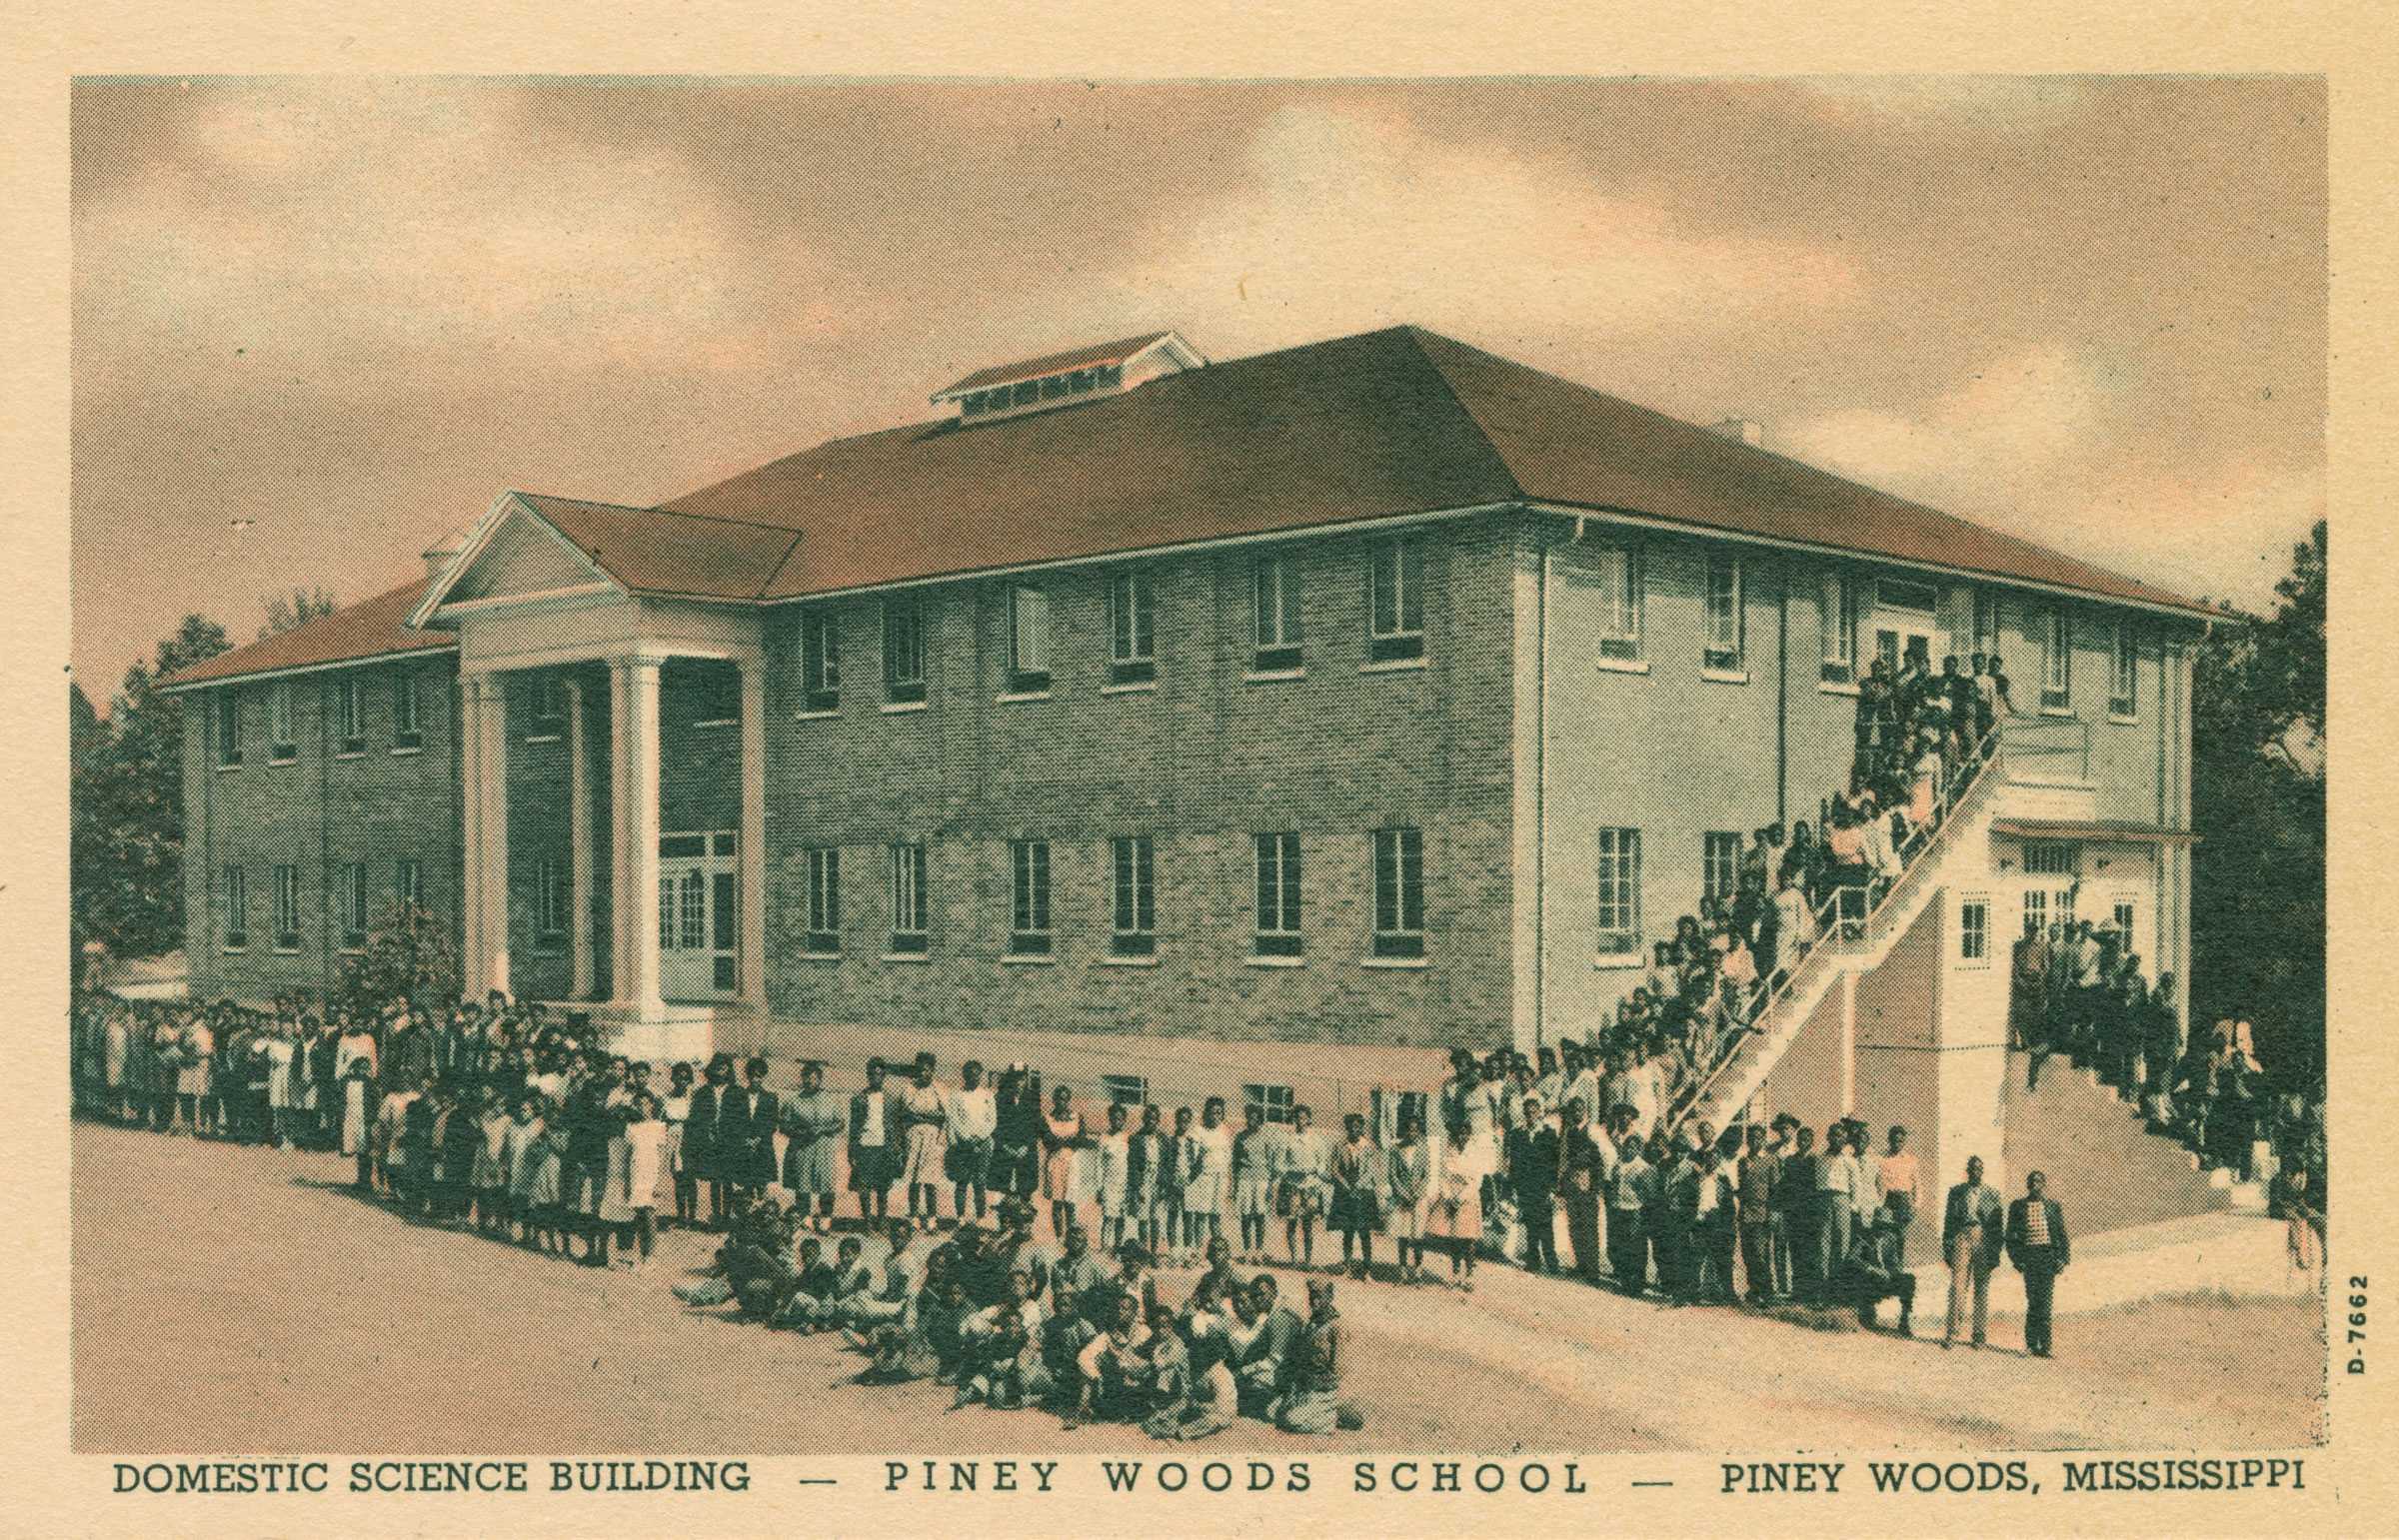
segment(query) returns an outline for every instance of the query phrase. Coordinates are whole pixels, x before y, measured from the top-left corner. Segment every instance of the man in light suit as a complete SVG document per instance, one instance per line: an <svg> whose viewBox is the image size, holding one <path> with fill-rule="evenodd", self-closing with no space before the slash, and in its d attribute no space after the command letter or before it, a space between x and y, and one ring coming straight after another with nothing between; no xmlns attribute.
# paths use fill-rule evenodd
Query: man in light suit
<svg viewBox="0 0 2399 1540"><path fill-rule="evenodd" d="M1977 1156L1966 1161L1965 1180L1948 1190L1942 1229L1942 1251L1950 1272L1949 1299L1942 1343L1944 1350L1951 1346L1971 1298L1971 1344L1978 1349L1985 1345L1988 1310L1989 1279L1998 1262L2004 1241L2002 1201L1996 1189L1983 1182L1984 1162Z"/></svg>
<svg viewBox="0 0 2399 1540"><path fill-rule="evenodd" d="M2023 1276L2026 1295L2025 1337L2027 1349L2035 1356L2051 1357L2051 1315L2055 1277L2070 1263L2070 1244L2061 1205L2045 1196L2045 1175L2037 1169L2027 1175L2026 1195L2009 1205L2005 1242L2010 1259Z"/></svg>

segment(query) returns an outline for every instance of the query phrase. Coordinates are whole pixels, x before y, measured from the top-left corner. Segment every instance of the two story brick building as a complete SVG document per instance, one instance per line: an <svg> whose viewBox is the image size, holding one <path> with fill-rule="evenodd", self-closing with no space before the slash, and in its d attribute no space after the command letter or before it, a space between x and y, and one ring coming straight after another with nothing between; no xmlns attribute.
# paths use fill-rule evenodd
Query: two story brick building
<svg viewBox="0 0 2399 1540"><path fill-rule="evenodd" d="M2003 655L2028 745L1934 912L1923 970L1999 963L2024 914L2104 904L2156 970L2187 972L2189 668L2207 611L2171 593L1769 454L1743 425L1691 426L1426 332L1403 327L1217 364L1167 332L982 372L935 395L941 418L819 446L652 509L508 492L410 587L186 671L189 948L195 990L253 996L330 983L376 907L403 895L454 918L471 985L577 1003L644 1051L690 1054L712 1043L978 1042L1100 1041L1129 1077L1216 1062L1275 1085L1417 1077L1433 1044L1533 1044L1585 1028L1634 983L1644 953L1724 865L1727 837L1816 813L1848 771L1856 677L1871 657ZM1850 1072L1878 1038L1855 1024L1835 1048ZM1970 1031L2005 1042L1986 998Z"/></svg>

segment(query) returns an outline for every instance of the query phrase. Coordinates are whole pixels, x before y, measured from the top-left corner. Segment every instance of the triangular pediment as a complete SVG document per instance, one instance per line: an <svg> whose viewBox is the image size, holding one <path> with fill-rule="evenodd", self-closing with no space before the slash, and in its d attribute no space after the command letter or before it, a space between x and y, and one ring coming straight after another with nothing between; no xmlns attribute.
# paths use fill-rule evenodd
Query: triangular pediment
<svg viewBox="0 0 2399 1540"><path fill-rule="evenodd" d="M507 512L446 597L449 603L549 594L609 581L605 573L546 523L519 505Z"/></svg>
<svg viewBox="0 0 2399 1540"><path fill-rule="evenodd" d="M460 606L505 606L513 600L532 601L593 594L619 588L613 577L519 494L508 493L499 498L428 592L409 622L414 628L432 624L437 612Z"/></svg>

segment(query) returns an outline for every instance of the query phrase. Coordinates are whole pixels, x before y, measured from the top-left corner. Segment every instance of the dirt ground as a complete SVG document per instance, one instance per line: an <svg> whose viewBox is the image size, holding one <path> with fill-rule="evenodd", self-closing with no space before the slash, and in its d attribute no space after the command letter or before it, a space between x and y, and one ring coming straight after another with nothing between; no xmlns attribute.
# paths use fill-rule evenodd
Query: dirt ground
<svg viewBox="0 0 2399 1540"><path fill-rule="evenodd" d="M707 1236L671 1234L650 1271L588 1269L403 1218L347 1190L348 1163L334 1157L225 1146L83 1123L73 1133L74 1446L92 1453L675 1454L1122 1452L1158 1449L1129 1426L1064 1430L1050 1414L948 1409L950 1391L928 1384L876 1389L849 1383L862 1362L832 1339L775 1332L681 1304L669 1291L714 1250ZM1367 1414L1364 1431L1307 1439L1246 1422L1208 1442L1207 1451L1435 1451L1461 1453L1699 1450L1788 1455L1816 1449L2284 1448L2321 1439L2324 1350L2312 1304L2183 1298L2059 1319L2054 1360L2025 1357L2013 1322L1994 1322L1991 1351L1943 1353L1934 1341L1820 1330L1726 1309L1676 1310L1486 1265L1473 1294L1349 1282L1339 1292L1350 1339L1347 1393ZM1928 1300L1917 1324L1937 1339L1941 1304Z"/></svg>

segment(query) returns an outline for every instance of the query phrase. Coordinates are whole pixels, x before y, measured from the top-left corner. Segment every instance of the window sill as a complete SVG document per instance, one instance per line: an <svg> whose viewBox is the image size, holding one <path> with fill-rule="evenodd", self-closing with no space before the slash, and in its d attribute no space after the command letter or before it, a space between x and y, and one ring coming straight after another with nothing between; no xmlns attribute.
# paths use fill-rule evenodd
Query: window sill
<svg viewBox="0 0 2399 1540"><path fill-rule="evenodd" d="M1425 670L1428 666L1428 661L1424 656L1366 663L1359 667L1359 674L1374 674Z"/></svg>
<svg viewBox="0 0 2399 1540"><path fill-rule="evenodd" d="M921 701L887 702L880 705L879 712L885 715L898 715L925 712L928 708L928 702Z"/></svg>
<svg viewBox="0 0 2399 1540"><path fill-rule="evenodd" d="M1299 955L1252 953L1242 959L1246 966L1268 968L1295 968L1304 966L1305 958Z"/></svg>
<svg viewBox="0 0 2399 1540"><path fill-rule="evenodd" d="M2063 708L2044 706L2040 710L2040 715L2045 718L2062 719L2072 719L2077 715L2071 708Z"/></svg>
<svg viewBox="0 0 2399 1540"><path fill-rule="evenodd" d="M806 950L797 954L799 960L821 962L840 962L846 954L840 951Z"/></svg>
<svg viewBox="0 0 2399 1540"><path fill-rule="evenodd" d="M302 947L277 945L272 949L276 955L295 956L301 954Z"/></svg>
<svg viewBox="0 0 2399 1540"><path fill-rule="evenodd" d="M1115 696L1156 693L1159 683L1154 679L1148 680L1102 686L1100 693L1104 696Z"/></svg>
<svg viewBox="0 0 2399 1540"><path fill-rule="evenodd" d="M1143 955L1123 955L1111 953L1098 958L1096 966L1151 968L1159 965L1159 959L1155 954Z"/></svg>
<svg viewBox="0 0 2399 1540"><path fill-rule="evenodd" d="M1855 698L1860 695L1860 688L1855 684L1847 684L1825 681L1820 681L1817 688L1823 694Z"/></svg>
<svg viewBox="0 0 2399 1540"><path fill-rule="evenodd" d="M223 945L220 949L222 955L245 955L248 949L246 943L235 943Z"/></svg>
<svg viewBox="0 0 2399 1540"><path fill-rule="evenodd" d="M691 730L713 730L739 727L739 718L721 718L694 722L688 725ZM837 712L828 715L838 715Z"/></svg>
<svg viewBox="0 0 2399 1540"><path fill-rule="evenodd" d="M1023 692L1003 692L994 697L997 704L1012 704L1047 701L1053 699L1050 690Z"/></svg>
<svg viewBox="0 0 2399 1540"><path fill-rule="evenodd" d="M290 767L297 763L296 754L277 758L270 758L267 763L270 768Z"/></svg>
<svg viewBox="0 0 2399 1540"><path fill-rule="evenodd" d="M1623 659L1601 656L1595 660L1595 666L1599 671L1644 676L1651 672L1651 663L1644 659Z"/></svg>
<svg viewBox="0 0 2399 1540"><path fill-rule="evenodd" d="M244 767L241 763L225 764L221 763L214 768L218 773L239 772Z"/></svg>
<svg viewBox="0 0 2399 1540"><path fill-rule="evenodd" d="M543 745L561 743L563 735L555 732L539 734L529 735L522 741L525 745Z"/></svg>
<svg viewBox="0 0 2399 1540"><path fill-rule="evenodd" d="M837 719L842 715L838 709L832 710L806 710L794 712L792 721L816 721Z"/></svg>
<svg viewBox="0 0 2399 1540"><path fill-rule="evenodd" d="M366 756L363 750L338 752L333 758L338 762L363 760Z"/></svg>
<svg viewBox="0 0 2399 1540"><path fill-rule="evenodd" d="M2107 717L2108 722L2115 725L2138 726L2139 722L2137 715L2117 713L2111 710Z"/></svg>
<svg viewBox="0 0 2399 1540"><path fill-rule="evenodd" d="M1372 969L1403 970L1423 970L1430 966L1430 958L1421 956L1403 957L1369 955L1360 959L1360 966Z"/></svg>
<svg viewBox="0 0 2399 1540"><path fill-rule="evenodd" d="M929 951L900 952L888 951L879 955L879 960L888 963L926 964L933 960Z"/></svg>
<svg viewBox="0 0 2399 1540"><path fill-rule="evenodd" d="M1745 670L1727 669L1703 666L1700 672L1701 681L1721 684L1746 686L1750 681L1750 674Z"/></svg>
<svg viewBox="0 0 2399 1540"><path fill-rule="evenodd" d="M1024 953L1010 952L1001 954L999 960L1003 965L1018 966L1040 966L1055 965L1059 958L1053 953Z"/></svg>
<svg viewBox="0 0 2399 1540"><path fill-rule="evenodd" d="M392 757L413 757L421 755L423 751L421 747L396 747L389 752Z"/></svg>
<svg viewBox="0 0 2399 1540"><path fill-rule="evenodd" d="M1258 683L1303 680L1306 676L1306 670L1302 667L1282 670L1252 670L1245 673L1243 677L1245 683Z"/></svg>
<svg viewBox="0 0 2399 1540"><path fill-rule="evenodd" d="M1595 954L1592 958L1591 966L1598 970L1637 970L1646 966L1646 958L1642 953L1628 952L1613 954Z"/></svg>

